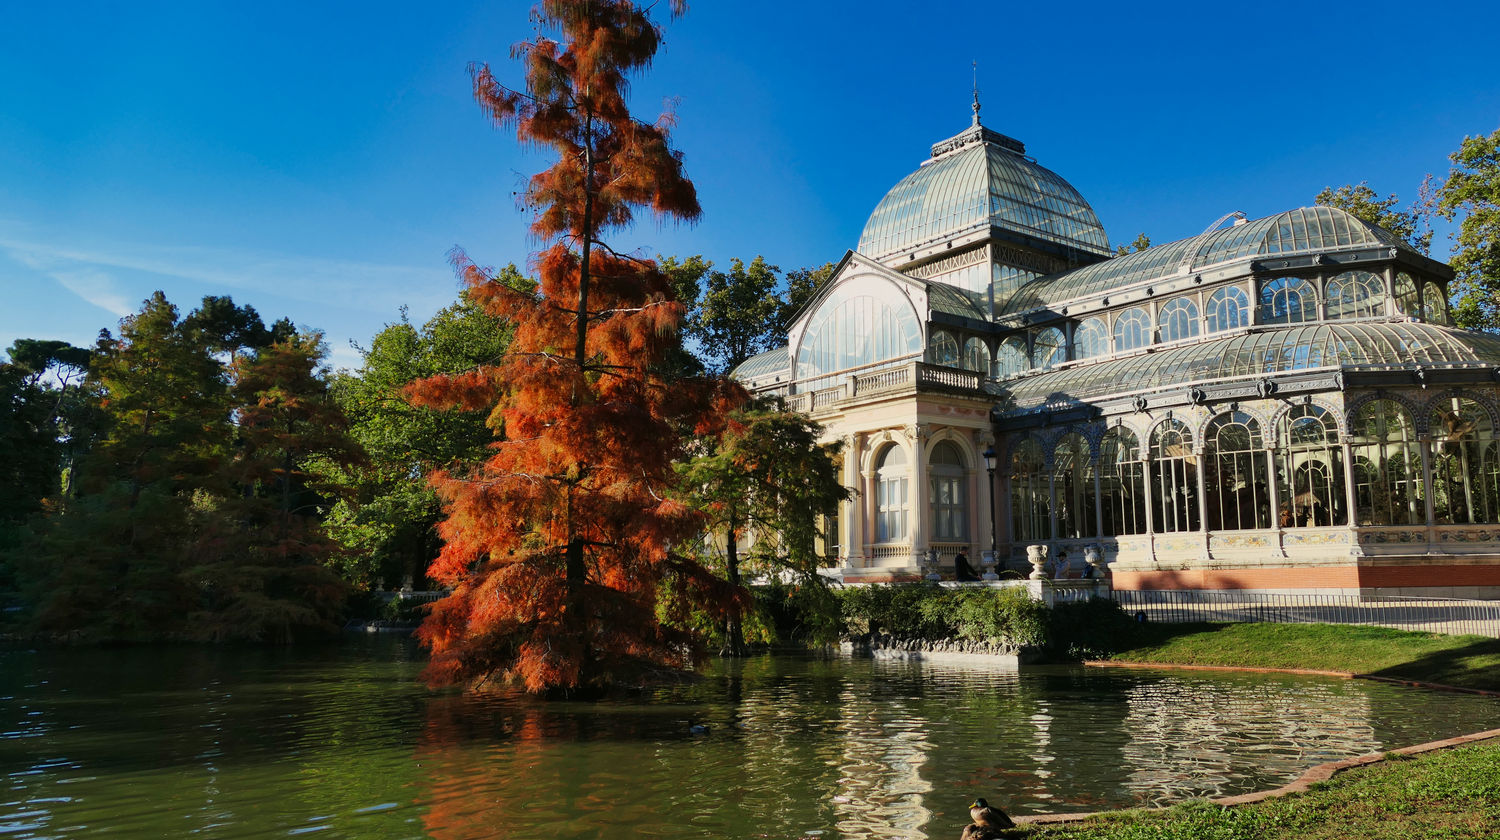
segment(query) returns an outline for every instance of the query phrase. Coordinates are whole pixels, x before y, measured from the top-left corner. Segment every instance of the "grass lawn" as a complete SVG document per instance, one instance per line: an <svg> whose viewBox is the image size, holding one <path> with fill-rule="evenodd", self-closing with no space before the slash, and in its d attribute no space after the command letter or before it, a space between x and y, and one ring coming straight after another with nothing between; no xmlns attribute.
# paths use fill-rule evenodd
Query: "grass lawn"
<svg viewBox="0 0 1500 840"><path fill-rule="evenodd" d="M1110 659L1127 662L1329 670L1500 691L1500 640L1477 636L1450 636L1350 625L1296 624L1162 624L1139 625L1129 648L1115 652Z"/></svg>
<svg viewBox="0 0 1500 840"><path fill-rule="evenodd" d="M1374 840L1412 840L1430 838L1491 838L1500 836L1500 744L1486 742L1461 748L1396 759L1345 772L1302 793L1229 808L1196 801L1157 811L1124 811L1072 825L1038 826L1011 832L1015 837L1095 840L1331 840L1335 838L1370 838Z"/></svg>

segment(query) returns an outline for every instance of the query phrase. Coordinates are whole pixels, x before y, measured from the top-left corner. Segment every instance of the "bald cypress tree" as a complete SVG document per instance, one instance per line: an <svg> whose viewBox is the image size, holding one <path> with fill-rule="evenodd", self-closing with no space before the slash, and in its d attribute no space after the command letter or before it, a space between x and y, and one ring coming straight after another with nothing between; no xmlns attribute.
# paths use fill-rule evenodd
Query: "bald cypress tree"
<svg viewBox="0 0 1500 840"><path fill-rule="evenodd" d="M659 612L659 593L669 586L712 608L726 609L736 593L674 547L698 533L699 516L670 493L684 433L710 425L723 413L710 410L720 386L707 381L663 378L661 362L674 345L683 314L668 276L651 260L627 255L605 243L604 234L629 226L637 211L648 210L663 219L693 221L700 213L696 193L669 141L670 116L649 124L633 117L626 103L627 79L650 64L662 33L643 8L628 0L544 0L533 12L546 35L515 46L525 68L524 90L501 85L487 64L472 69L475 99L498 126L515 129L521 142L551 149L557 162L531 179L523 200L534 212L530 233L545 246L533 259L538 289L515 289L459 252L454 260L477 304L515 325L505 356L461 374L436 376L415 384L410 392L420 404L488 410L498 437L487 460L475 470L438 472L434 482L445 504L444 549L428 573L454 591L436 605L419 634L433 652L427 678L439 685L511 676L533 691L571 691L642 679L651 672L688 666L697 641Z"/></svg>

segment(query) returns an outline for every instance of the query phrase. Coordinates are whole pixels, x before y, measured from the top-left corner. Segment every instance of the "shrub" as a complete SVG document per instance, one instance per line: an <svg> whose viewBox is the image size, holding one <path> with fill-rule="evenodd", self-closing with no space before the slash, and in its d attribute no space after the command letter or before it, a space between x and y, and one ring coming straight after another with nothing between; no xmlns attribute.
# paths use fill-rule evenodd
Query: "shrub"
<svg viewBox="0 0 1500 840"><path fill-rule="evenodd" d="M1113 599L1092 598L1086 601L1054 605L1046 617L1046 647L1050 657L1071 660L1098 659L1133 646L1140 627Z"/></svg>

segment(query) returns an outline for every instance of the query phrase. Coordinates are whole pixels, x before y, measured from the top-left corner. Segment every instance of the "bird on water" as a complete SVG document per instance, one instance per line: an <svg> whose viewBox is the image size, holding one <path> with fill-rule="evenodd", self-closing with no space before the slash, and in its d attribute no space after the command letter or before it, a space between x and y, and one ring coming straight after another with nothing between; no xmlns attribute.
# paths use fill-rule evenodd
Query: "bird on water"
<svg viewBox="0 0 1500 840"><path fill-rule="evenodd" d="M990 831L997 831L1016 827L1015 823L1000 809L989 805L984 798L977 798L970 806L970 815L974 825Z"/></svg>

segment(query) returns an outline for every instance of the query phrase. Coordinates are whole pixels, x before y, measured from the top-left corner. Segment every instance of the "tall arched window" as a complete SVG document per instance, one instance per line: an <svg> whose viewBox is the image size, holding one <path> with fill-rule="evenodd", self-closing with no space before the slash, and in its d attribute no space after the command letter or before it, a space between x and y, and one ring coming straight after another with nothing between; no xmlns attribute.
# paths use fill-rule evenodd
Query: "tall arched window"
<svg viewBox="0 0 1500 840"><path fill-rule="evenodd" d="M1207 501L1209 530L1232 530L1263 529L1271 527L1271 503L1266 456L1261 432L1257 421L1247 413L1236 411L1218 415L1211 420L1205 432L1204 450L1205 486L1209 494Z"/></svg>
<svg viewBox="0 0 1500 840"><path fill-rule="evenodd" d="M1346 497L1346 472L1335 419L1329 411L1316 405L1299 405L1283 417L1278 427L1277 475L1280 492L1277 521L1281 527L1309 527L1347 524Z"/></svg>
<svg viewBox="0 0 1500 840"><path fill-rule="evenodd" d="M1017 444L1012 456L1009 472L1013 539L1019 543L1050 539L1049 513L1050 497L1043 461L1043 450L1036 439L1028 437Z"/></svg>
<svg viewBox="0 0 1500 840"><path fill-rule="evenodd" d="M1079 323L1074 329L1074 359L1084 359L1104 355L1109 352L1109 331L1104 319L1097 317L1091 317Z"/></svg>
<svg viewBox="0 0 1500 840"><path fill-rule="evenodd" d="M1354 460L1353 468L1358 508L1358 522L1362 525L1420 525L1426 522L1421 451L1412 416L1394 400L1374 400L1362 406L1351 424L1351 441Z"/></svg>
<svg viewBox="0 0 1500 840"><path fill-rule="evenodd" d="M963 361L963 367L967 370L974 371L988 376L990 372L990 352L987 344L983 339L976 337L970 337L964 342Z"/></svg>
<svg viewBox="0 0 1500 840"><path fill-rule="evenodd" d="M930 458L930 490L933 536L934 541L959 542L967 540L966 464L958 447L950 441L942 441L935 445Z"/></svg>
<svg viewBox="0 0 1500 840"><path fill-rule="evenodd" d="M1248 296L1243 288L1237 285L1223 287L1217 290L1209 297L1205 320L1206 331L1211 333L1250 326Z"/></svg>
<svg viewBox="0 0 1500 840"><path fill-rule="evenodd" d="M1316 290L1312 283L1302 278L1292 277L1280 277L1265 282L1260 292L1260 324L1292 323L1317 320L1317 299Z"/></svg>
<svg viewBox="0 0 1500 840"><path fill-rule="evenodd" d="M1447 302L1440 288L1436 283L1428 281L1423 286L1421 309L1423 319L1429 323L1444 324L1449 324Z"/></svg>
<svg viewBox="0 0 1500 840"><path fill-rule="evenodd" d="M1041 370L1049 369L1066 361L1066 343L1064 335L1060 329L1053 327L1043 329L1037 333L1034 341L1033 368Z"/></svg>
<svg viewBox="0 0 1500 840"><path fill-rule="evenodd" d="M1199 336L1199 314L1197 304L1189 297L1178 297L1167 302L1159 311L1160 340L1164 343Z"/></svg>
<svg viewBox="0 0 1500 840"><path fill-rule="evenodd" d="M1420 314L1419 299L1416 283L1410 275L1402 271L1396 275L1395 284L1396 305L1401 314L1415 316Z"/></svg>
<svg viewBox="0 0 1500 840"><path fill-rule="evenodd" d="M881 453L876 472L877 484L876 494L877 512L877 541L883 543L904 541L908 535L907 525L909 506L909 472L905 450L899 445L890 445Z"/></svg>
<svg viewBox="0 0 1500 840"><path fill-rule="evenodd" d="M952 334L941 330L934 330L930 336L929 343L928 359L933 364L951 367L959 367L959 348L956 340Z"/></svg>
<svg viewBox="0 0 1500 840"><path fill-rule="evenodd" d="M1140 307L1132 307L1119 313L1116 317L1113 333L1115 352L1122 352L1146 346L1151 343L1151 317L1145 309Z"/></svg>
<svg viewBox="0 0 1500 840"><path fill-rule="evenodd" d="M1017 335L1005 340L999 347L994 360L994 378L1003 379L1015 377L1030 369L1029 358L1025 340Z"/></svg>
<svg viewBox="0 0 1500 840"><path fill-rule="evenodd" d="M1096 536L1094 473L1089 442L1079 433L1069 433L1060 440L1054 454L1053 480L1057 499L1057 518L1058 538L1073 539Z"/></svg>
<svg viewBox="0 0 1500 840"><path fill-rule="evenodd" d="M1126 535L1147 533L1145 498L1145 466L1136 434L1122 427L1115 427L1106 432L1102 440L1099 460L1101 501L1104 535Z"/></svg>
<svg viewBox="0 0 1500 840"><path fill-rule="evenodd" d="M1365 271L1348 271L1329 279L1327 286L1327 318L1332 319L1345 319L1375 317L1384 315L1386 298L1383 278Z"/></svg>
<svg viewBox="0 0 1500 840"><path fill-rule="evenodd" d="M1158 424L1152 432L1150 443L1153 508L1155 527L1158 532L1196 531L1200 529L1197 480L1197 472L1192 461L1192 438L1190 429L1181 421L1169 418Z"/></svg>
<svg viewBox="0 0 1500 840"><path fill-rule="evenodd" d="M1500 489L1495 472L1495 434L1489 414L1475 401L1459 397L1444 399L1433 411L1428 425L1432 444L1432 487L1435 521L1440 524L1496 523Z"/></svg>

